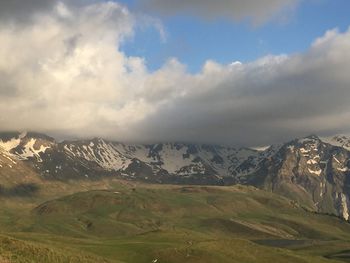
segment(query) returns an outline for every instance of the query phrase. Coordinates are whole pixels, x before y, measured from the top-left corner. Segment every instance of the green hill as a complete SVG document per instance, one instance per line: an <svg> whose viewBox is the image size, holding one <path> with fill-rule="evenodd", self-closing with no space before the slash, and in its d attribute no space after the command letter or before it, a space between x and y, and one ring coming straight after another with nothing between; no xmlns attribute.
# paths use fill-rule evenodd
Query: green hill
<svg viewBox="0 0 350 263"><path fill-rule="evenodd" d="M47 246L40 245L30 242L26 242L4 236L0 236L0 263L8 263L12 262L21 263L49 263L89 263L102 262L109 263L106 259L85 253L77 251L72 251L62 250L55 248L51 248Z"/></svg>
<svg viewBox="0 0 350 263"><path fill-rule="evenodd" d="M80 257L93 257L92 255L114 262L270 262L274 260L278 262L339 262L334 259L348 260L346 251L350 246L350 224L336 217L309 212L295 202L280 196L251 187L240 186L226 187L176 186L145 185L141 184L131 185L117 183L108 190L99 190L87 191L65 196L37 205L38 196L33 203L22 198L22 206L15 205L15 200L7 204L0 219L2 231L22 244L20 240L26 240L31 246L48 247L59 256L63 252L64 257L45 262L90 262ZM20 256L28 261L13 260L8 262L41 262L43 256L37 259L32 255L25 252ZM1 244L1 249L12 251ZM67 259L68 255L77 256L73 259ZM21 251L22 245L13 251ZM22 249L27 252L27 245Z"/></svg>

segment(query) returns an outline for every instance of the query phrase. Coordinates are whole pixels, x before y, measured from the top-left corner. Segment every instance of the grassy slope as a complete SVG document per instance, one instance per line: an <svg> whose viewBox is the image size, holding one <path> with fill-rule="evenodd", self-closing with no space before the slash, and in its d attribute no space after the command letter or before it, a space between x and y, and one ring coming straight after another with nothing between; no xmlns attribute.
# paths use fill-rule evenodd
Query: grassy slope
<svg viewBox="0 0 350 263"><path fill-rule="evenodd" d="M98 262L105 263L110 262L105 259L96 256L91 254L91 255L77 251L62 250L32 243L19 240L3 236L0 236L0 262L3 263L17 262L20 263L29 263L33 262L40 263L49 263L47 262L56 263L93 263Z"/></svg>
<svg viewBox="0 0 350 263"><path fill-rule="evenodd" d="M38 254L45 258L46 248L55 253L59 259L45 262L79 262L79 257L88 258L92 255L103 257L113 262L152 262L155 258L160 262L270 262L274 260L278 262L334 262L322 256L338 253L350 247L350 225L337 218L307 212L288 199L250 187L190 187L131 184L119 181L110 181L91 184L85 182L68 185L57 183L49 184L36 195L29 198L3 198L0 210L0 228L2 232L17 239L18 244L22 244L22 240L27 240L26 246L8 250L1 242L0 248L12 253L22 253L21 248L26 251L32 247L40 249ZM94 191L82 192L50 201L38 206L41 202L59 197L63 193L72 193L76 191L86 191L93 189L109 189L109 191ZM31 253L23 252L22 259L12 262L30 262ZM288 240L282 249L277 247L276 239ZM68 261L65 256L77 254L77 259ZM264 244L269 240L276 244ZM303 240L303 242L291 242L294 240ZM44 262L38 258L34 262Z"/></svg>

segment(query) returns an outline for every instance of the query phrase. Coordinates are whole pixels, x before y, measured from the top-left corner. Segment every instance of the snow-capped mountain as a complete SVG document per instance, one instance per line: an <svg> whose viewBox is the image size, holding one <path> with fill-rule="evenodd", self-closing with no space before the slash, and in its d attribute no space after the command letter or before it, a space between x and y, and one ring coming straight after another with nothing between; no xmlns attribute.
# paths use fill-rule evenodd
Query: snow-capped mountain
<svg viewBox="0 0 350 263"><path fill-rule="evenodd" d="M164 143L148 145L137 145L118 143L97 138L90 140L66 141L58 143L54 139L47 136L35 133L8 133L0 135L0 150L2 154L17 161L25 161L44 176L58 179L84 177L88 178L109 175L114 175L126 178L143 180L153 182L219 184L224 184L226 178L229 182L244 181L244 177L257 169L259 162L274 152L273 147L263 151L245 148L237 149L229 147L207 145L176 143Z"/></svg>
<svg viewBox="0 0 350 263"><path fill-rule="evenodd" d="M344 148L349 151L350 151L350 137L343 135L335 135L337 136L327 137L320 137L321 140L326 143L330 144L334 146L338 146Z"/></svg>
<svg viewBox="0 0 350 263"><path fill-rule="evenodd" d="M282 194L303 204L307 207L321 212L337 214L349 220L350 208L349 196L350 192L350 139L345 136L336 136L328 138L322 138L315 136L310 136L280 145L251 149L209 145L178 143L164 143L144 145L125 144L96 138L91 140L84 140L57 142L48 136L36 133L1 133L0 138L0 177L6 176L20 167L25 167L38 174L43 178L59 180L74 179L96 179L106 176L113 176L130 180L140 180L153 183L197 184L227 185L240 183L252 185Z"/></svg>
<svg viewBox="0 0 350 263"><path fill-rule="evenodd" d="M264 160L260 166L258 171L249 175L248 183L262 188L276 192L291 198L295 199L309 207L313 207L317 211L341 215L344 219L349 219L349 213L350 205L349 201L350 187L350 153L344 143L337 144L332 140L320 138L316 136L310 136L302 139L297 139L285 144L271 158Z"/></svg>

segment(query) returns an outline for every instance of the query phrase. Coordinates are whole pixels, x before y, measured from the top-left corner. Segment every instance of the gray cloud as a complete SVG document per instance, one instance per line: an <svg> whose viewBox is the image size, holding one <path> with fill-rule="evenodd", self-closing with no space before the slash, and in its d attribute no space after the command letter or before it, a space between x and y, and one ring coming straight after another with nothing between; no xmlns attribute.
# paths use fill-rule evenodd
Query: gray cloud
<svg viewBox="0 0 350 263"><path fill-rule="evenodd" d="M348 101L350 94L350 31L341 33L333 29L314 42L307 52L287 56L268 56L247 64L235 63L226 66L208 60L199 74L191 74L186 71L186 66L172 58L156 72L150 73L143 58L126 56L119 48L121 42L134 34L135 18L125 7L113 2L102 2L73 7L60 3L24 27L19 24L9 27L0 27L0 116L1 130L32 130L72 136L85 137L99 136L122 141L146 142L167 141L184 141L246 145L263 145L313 133L326 134L350 131L350 105Z"/></svg>
<svg viewBox="0 0 350 263"><path fill-rule="evenodd" d="M350 65L350 31L341 34L334 29L315 42L307 53L290 56L269 57L244 65L237 64L229 66L219 65L211 62L206 65L201 75L193 76L189 82L177 80L173 83L193 89L185 96L177 98L159 108L157 112L144 120L138 128L144 136L151 140L155 138L159 140L180 140L219 143L231 143L237 145L262 145L306 135L313 133L320 134L348 133L350 129L350 107L348 100L350 93L350 77L347 72Z"/></svg>
<svg viewBox="0 0 350 263"><path fill-rule="evenodd" d="M0 0L0 21L9 21L14 22L21 21L25 21L29 18L34 14L42 12L49 10L54 6L57 1L55 0L24 0L26 1L20 0Z"/></svg>
<svg viewBox="0 0 350 263"><path fill-rule="evenodd" d="M38 15L47 13L52 11L60 3L71 6L69 7L74 8L93 3L99 0L73 0L75 1L67 0L0 0L0 22L3 23L22 24L22 26L26 24Z"/></svg>
<svg viewBox="0 0 350 263"><path fill-rule="evenodd" d="M249 19L257 23L265 22L278 14L282 11L285 11L294 6L300 1L298 0L235 0L189 0L139 0L140 6L148 11L159 13L164 15L185 14L197 16L206 19L215 19L224 17L238 21L240 20Z"/></svg>

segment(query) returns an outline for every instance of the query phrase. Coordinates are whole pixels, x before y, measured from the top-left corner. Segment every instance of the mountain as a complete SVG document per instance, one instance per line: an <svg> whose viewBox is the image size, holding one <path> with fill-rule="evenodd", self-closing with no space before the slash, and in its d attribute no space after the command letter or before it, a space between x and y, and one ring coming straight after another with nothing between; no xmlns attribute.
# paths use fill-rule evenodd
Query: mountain
<svg viewBox="0 0 350 263"><path fill-rule="evenodd" d="M344 145L337 142L339 137L329 138L320 138L316 136L310 136L302 139L297 139L283 145L275 155L261 163L258 170L249 176L248 183L264 189L269 190L299 201L320 212L337 214L348 220L350 204L349 201L350 151Z"/></svg>
<svg viewBox="0 0 350 263"><path fill-rule="evenodd" d="M37 173L42 178L52 180L64 180L77 179L96 180L107 176L153 183L219 185L242 184L251 185L274 192L295 200L309 209L314 211L339 215L348 221L350 212L350 204L349 200L350 192L349 184L350 168L350 139L345 136L336 136L328 138L322 138L315 135L293 140L284 144L255 149L197 144L175 143L165 143L142 145L125 144L97 138L90 140L81 140L57 142L53 138L37 133L1 133L0 138L0 178L12 178L8 174Z"/></svg>
<svg viewBox="0 0 350 263"><path fill-rule="evenodd" d="M275 149L271 148L264 151L245 148L236 149L231 147L177 143L167 143L147 145L138 145L126 144L99 139L57 142L48 136L36 133L2 133L0 137L0 150L4 158L13 160L13 164L5 160L0 161L0 165L12 169L17 164L23 162L30 166L44 177L56 179L79 178L83 177L92 178L109 175L114 175L129 179L137 179L151 182L166 183L220 184L224 184L226 179L231 182L244 180L245 176L256 170L260 161L273 154Z"/></svg>

